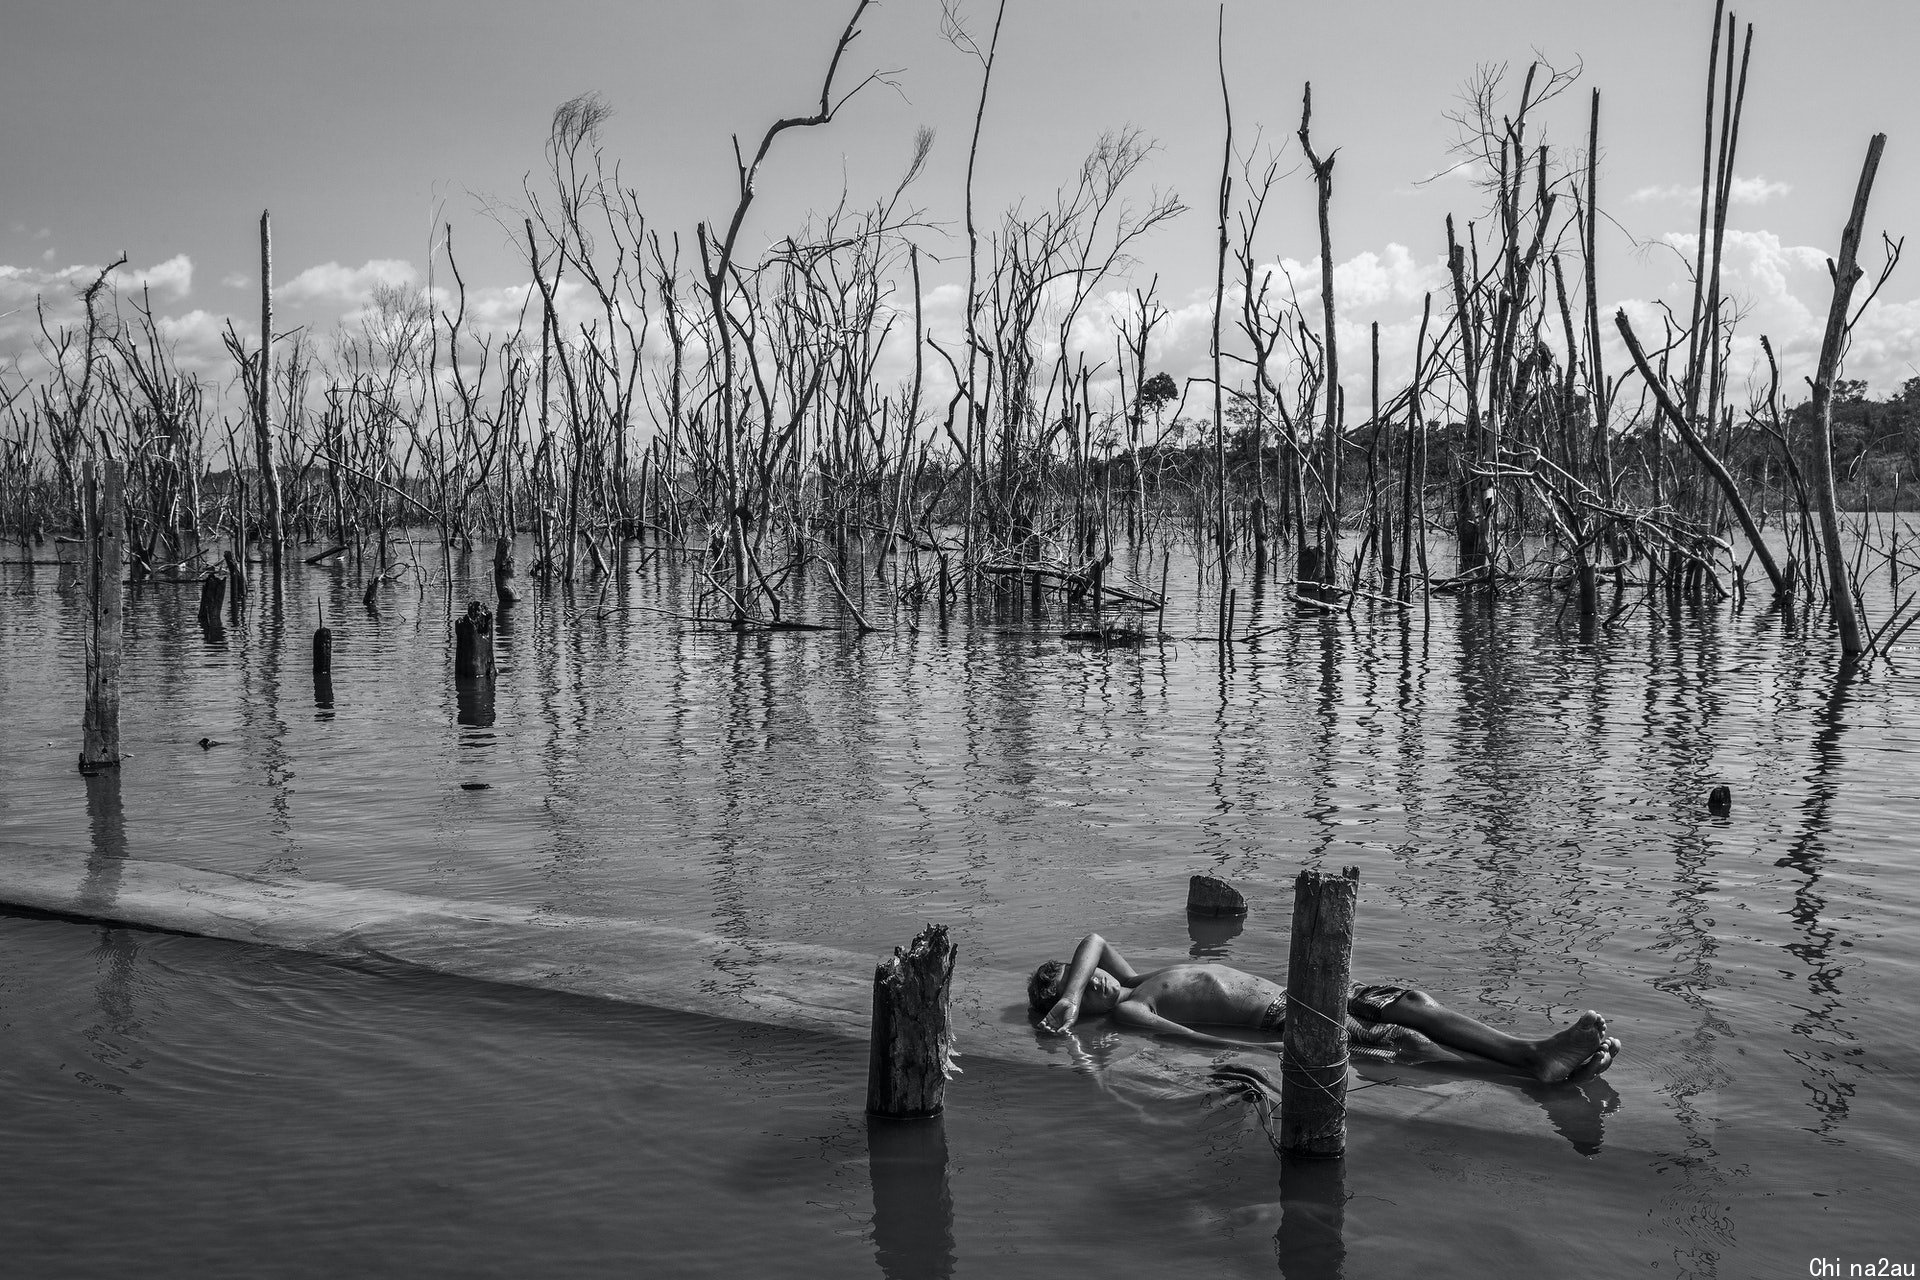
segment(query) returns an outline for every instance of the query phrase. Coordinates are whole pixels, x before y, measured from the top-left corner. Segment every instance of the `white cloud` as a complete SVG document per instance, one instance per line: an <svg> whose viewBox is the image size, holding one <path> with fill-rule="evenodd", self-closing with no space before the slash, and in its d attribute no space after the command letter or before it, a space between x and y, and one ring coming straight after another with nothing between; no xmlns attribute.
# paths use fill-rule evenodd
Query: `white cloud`
<svg viewBox="0 0 1920 1280"><path fill-rule="evenodd" d="M117 290L130 293L145 288L156 294L169 294L176 300L186 297L191 291L193 266L189 257L183 252L149 268L137 269L122 267L113 273L109 281Z"/></svg>
<svg viewBox="0 0 1920 1280"><path fill-rule="evenodd" d="M1736 174L1730 183L1729 198L1731 203L1754 205L1764 204L1776 197L1784 197L1793 191L1792 185L1783 181L1772 181L1758 175L1745 177ZM1653 203L1681 201L1698 205L1702 189L1700 185L1673 184L1665 186L1653 185L1640 188L1627 197L1628 203Z"/></svg>
<svg viewBox="0 0 1920 1280"><path fill-rule="evenodd" d="M243 273L235 272L222 277L221 284L229 289L240 289L245 288L252 283L250 277Z"/></svg>
<svg viewBox="0 0 1920 1280"><path fill-rule="evenodd" d="M377 286L404 287L414 285L419 279L419 272L409 261L397 259L373 259L358 267L348 268L334 260L307 268L274 290L276 295L293 302L347 306L362 306L370 301Z"/></svg>

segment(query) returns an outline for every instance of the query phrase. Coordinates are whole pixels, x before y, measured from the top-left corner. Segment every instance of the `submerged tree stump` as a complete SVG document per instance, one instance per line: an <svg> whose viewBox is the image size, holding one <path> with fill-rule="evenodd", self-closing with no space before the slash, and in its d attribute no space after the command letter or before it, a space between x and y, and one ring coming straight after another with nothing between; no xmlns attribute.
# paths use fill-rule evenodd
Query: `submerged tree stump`
<svg viewBox="0 0 1920 1280"><path fill-rule="evenodd" d="M325 626L323 615L313 637L312 649L313 663L313 673L316 679L331 676L332 641L332 631Z"/></svg>
<svg viewBox="0 0 1920 1280"><path fill-rule="evenodd" d="M493 565L493 571L498 611L503 612L512 606L519 599L513 585L514 565L509 538L503 535L496 538Z"/></svg>
<svg viewBox="0 0 1920 1280"><path fill-rule="evenodd" d="M222 613L225 600L227 580L223 574L216 571L207 574L201 581L201 593L198 614L199 626L216 629L222 626Z"/></svg>
<svg viewBox="0 0 1920 1280"><path fill-rule="evenodd" d="M1246 898L1227 881L1208 875L1193 875L1190 880L1187 908L1189 913L1211 917L1241 918L1248 914Z"/></svg>
<svg viewBox="0 0 1920 1280"><path fill-rule="evenodd" d="M1357 902L1358 870L1349 866L1338 876L1315 870L1303 870L1296 879L1288 975L1280 1124L1282 1154L1332 1158L1344 1154L1348 1039L1346 1024L1353 926Z"/></svg>
<svg viewBox="0 0 1920 1280"><path fill-rule="evenodd" d="M492 681L495 677L493 615L482 603L473 600L464 616L456 620L455 677L459 680Z"/></svg>
<svg viewBox="0 0 1920 1280"><path fill-rule="evenodd" d="M945 1083L952 1069L953 1043L949 1022L950 986L957 950L943 925L929 924L910 944L877 966L874 977L867 1102L868 1114L897 1118L937 1116L943 1109Z"/></svg>
<svg viewBox="0 0 1920 1280"><path fill-rule="evenodd" d="M85 774L120 763L118 684L123 640L123 584L121 563L125 547L124 463L110 458L99 465L88 464L85 474L86 535L82 568L90 613L83 636L86 668L86 688L79 770Z"/></svg>

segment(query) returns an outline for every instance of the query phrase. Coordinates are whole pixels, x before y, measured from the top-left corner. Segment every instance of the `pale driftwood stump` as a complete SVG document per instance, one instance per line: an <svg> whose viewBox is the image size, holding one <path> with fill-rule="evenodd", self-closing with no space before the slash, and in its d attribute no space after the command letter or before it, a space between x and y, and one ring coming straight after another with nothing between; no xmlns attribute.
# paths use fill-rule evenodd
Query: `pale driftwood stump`
<svg viewBox="0 0 1920 1280"><path fill-rule="evenodd" d="M1346 1023L1353 927L1357 902L1358 871L1350 867L1338 876L1315 870L1302 871L1296 879L1288 975L1280 1126L1282 1154L1330 1158L1344 1154L1348 1039Z"/></svg>
<svg viewBox="0 0 1920 1280"><path fill-rule="evenodd" d="M874 976L867 1110L872 1115L905 1118L934 1116L942 1112L953 1043L949 1022L950 985L957 951L944 926L929 924L908 946L877 966Z"/></svg>
<svg viewBox="0 0 1920 1280"><path fill-rule="evenodd" d="M1187 909L1190 913L1212 917L1240 918L1248 914L1246 898L1226 881L1209 875L1193 875L1190 879Z"/></svg>
<svg viewBox="0 0 1920 1280"><path fill-rule="evenodd" d="M475 601L470 603L466 615L456 620L455 676L460 680L492 681L495 677L493 615L482 603Z"/></svg>
<svg viewBox="0 0 1920 1280"><path fill-rule="evenodd" d="M86 468L86 536L82 569L87 585L89 619L83 637L86 665L86 691L79 768L84 774L119 764L119 684L123 636L123 585L121 563L125 547L124 463L110 459Z"/></svg>

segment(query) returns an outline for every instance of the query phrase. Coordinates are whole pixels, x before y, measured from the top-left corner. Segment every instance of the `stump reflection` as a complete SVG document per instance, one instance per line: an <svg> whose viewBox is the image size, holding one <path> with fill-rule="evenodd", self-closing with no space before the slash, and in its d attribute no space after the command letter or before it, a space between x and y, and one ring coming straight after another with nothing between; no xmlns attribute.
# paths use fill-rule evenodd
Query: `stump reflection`
<svg viewBox="0 0 1920 1280"><path fill-rule="evenodd" d="M874 1207L873 1236L876 1259L887 1280L923 1280L951 1277L955 1263L952 1199L948 1179L948 1156L943 1117L901 1120L870 1116L866 1117Z"/></svg>

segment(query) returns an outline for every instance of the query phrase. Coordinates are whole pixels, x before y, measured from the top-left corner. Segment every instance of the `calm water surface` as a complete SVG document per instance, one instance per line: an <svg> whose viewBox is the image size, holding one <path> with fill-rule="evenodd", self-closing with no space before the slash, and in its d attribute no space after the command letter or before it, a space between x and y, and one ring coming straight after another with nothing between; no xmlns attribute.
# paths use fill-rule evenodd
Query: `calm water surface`
<svg viewBox="0 0 1920 1280"><path fill-rule="evenodd" d="M1207 956L1281 975L1292 877L1304 865L1360 867L1359 976L1408 980L1497 1025L1543 1030L1589 1006L1607 1013L1628 1051L1603 1082L1554 1090L1444 1066L1369 1069L1396 1105L1355 1113L1349 1158L1333 1169L1283 1171L1247 1111L1198 1090L1207 1055L1092 1024L1019 1060L971 1060L938 1126L871 1127L862 1114L866 1047L849 1039L702 1017L237 944L19 914L0 915L0 1230L9 1267L30 1275L996 1275L1333 1274L1531 1275L1806 1276L1811 1258L1920 1263L1920 1083L1920 643L1845 681L1823 630L1763 610L1641 604L1587 642L1549 593L1323 619L1294 612L1281 586L1242 584L1241 615L1273 630L1223 663L1213 644L1176 641L1105 651L1045 635L1011 596L939 623L854 566L879 633L709 634L687 626L689 558L631 546L613 576L519 605L502 629L492 716L453 687L447 614L485 581L481 557L384 590L370 615L353 566L295 570L283 597L213 635L198 628L192 588L147 584L129 595L119 777L77 776L81 598L53 567L0 563L0 858L54 850L92 868L122 857L822 945L878 957L932 919L951 926L965 967L1023 971L1097 927L1143 965ZM1187 875L1207 869L1234 879L1256 904L1243 929L1196 930L1181 911ZM1170 632L1207 630L1192 553L1172 548ZM307 654L318 600L336 637L331 705L317 701ZM1155 586L1166 547L1122 561ZM723 990L727 978L688 961L687 988ZM1017 988L965 1015L1014 1017ZM1706 791L1732 786L1732 815L1708 814ZM824 591L796 613L837 621Z"/></svg>

